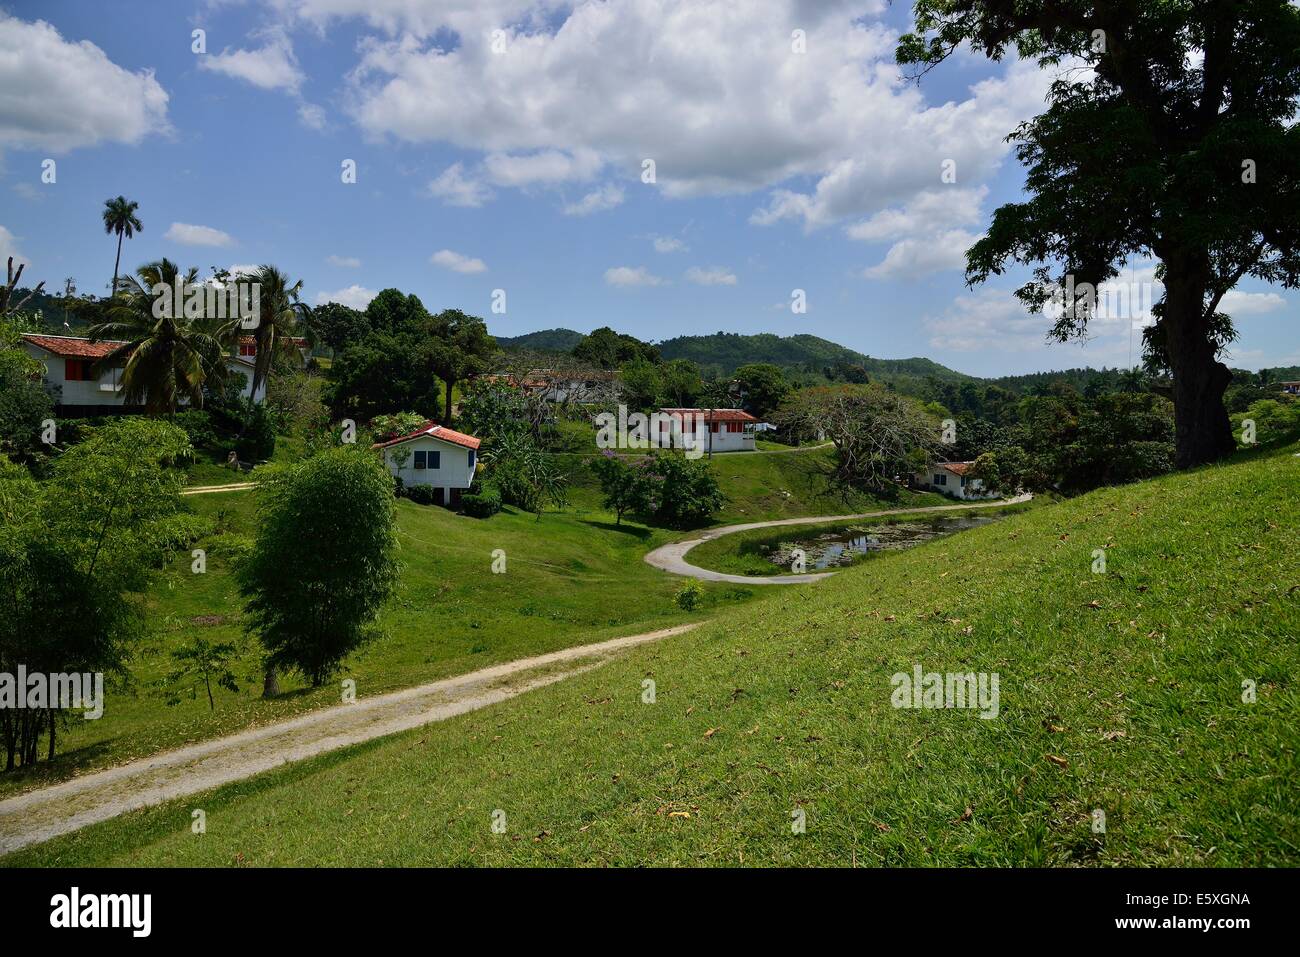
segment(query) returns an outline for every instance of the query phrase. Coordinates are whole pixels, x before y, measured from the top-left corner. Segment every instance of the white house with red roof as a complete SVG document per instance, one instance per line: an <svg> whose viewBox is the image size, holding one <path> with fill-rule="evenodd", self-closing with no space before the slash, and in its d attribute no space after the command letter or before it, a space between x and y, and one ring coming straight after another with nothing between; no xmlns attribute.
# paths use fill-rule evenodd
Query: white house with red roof
<svg viewBox="0 0 1300 957"><path fill-rule="evenodd" d="M27 333L22 335L23 350L44 364L45 369L44 380L55 396L58 410L64 416L101 415L119 411L139 411L138 407L127 407L122 396L121 366L102 366L101 361L125 343L118 341L92 341L86 337L58 336ZM253 369L252 360L229 355L226 359L227 369L244 377L243 395L250 398ZM264 383L253 398L260 404L265 398Z"/></svg>
<svg viewBox="0 0 1300 957"><path fill-rule="evenodd" d="M914 474L914 485L944 494L962 500L974 500L996 498L996 494L985 489L982 480L967 475L974 461L963 462L937 462L928 472Z"/></svg>
<svg viewBox="0 0 1300 957"><path fill-rule="evenodd" d="M755 451L755 428L760 421L749 413L736 409L662 408L659 413L680 419L682 432L682 446L687 448L698 443L707 453L720 453L740 451ZM660 428L664 433L668 433L676 426L675 422L661 422ZM662 447L668 447L666 435L658 444ZM697 429L703 430L697 435Z"/></svg>
<svg viewBox="0 0 1300 957"><path fill-rule="evenodd" d="M371 446L381 451L385 464L394 476L400 478L405 487L421 485L434 487L435 504L453 506L459 504L462 495L471 485L475 474L480 439L445 427L428 420L412 432Z"/></svg>

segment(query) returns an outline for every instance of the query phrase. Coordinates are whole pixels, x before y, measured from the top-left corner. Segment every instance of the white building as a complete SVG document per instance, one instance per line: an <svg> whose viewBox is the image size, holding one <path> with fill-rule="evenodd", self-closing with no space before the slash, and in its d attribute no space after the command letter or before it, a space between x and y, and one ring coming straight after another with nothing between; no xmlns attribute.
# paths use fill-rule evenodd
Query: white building
<svg viewBox="0 0 1300 957"><path fill-rule="evenodd" d="M24 351L44 364L44 381L54 394L58 413L67 417L101 415L119 411L143 411L140 406L127 406L122 395L121 366L100 366L100 362L123 344L119 341L94 342L84 337L39 335L27 333L22 336ZM226 367L229 372L244 377L242 393L246 398L251 396L253 365L250 360L235 356L226 356ZM265 386L263 382L253 400L259 404L265 400Z"/></svg>
<svg viewBox="0 0 1300 957"><path fill-rule="evenodd" d="M382 451L383 459L391 474L401 479L405 488L419 485L432 486L435 491L435 504L453 506L459 505L463 492L471 486L475 472L480 439L427 421L417 429L407 434L372 446Z"/></svg>
<svg viewBox="0 0 1300 957"><path fill-rule="evenodd" d="M680 417L683 447L689 447L693 444L701 444L706 453L720 453L740 451L755 451L755 429L759 421L748 413L738 409L663 408L659 413L675 417ZM661 422L661 430L665 433L670 433L675 423ZM696 436L696 426L703 426L703 435ZM667 446L667 440L661 439L661 446Z"/></svg>
<svg viewBox="0 0 1300 957"><path fill-rule="evenodd" d="M914 485L964 500L974 500L996 498L998 494L985 490L981 479L968 477L967 472L974 462L936 462L930 471L914 474Z"/></svg>

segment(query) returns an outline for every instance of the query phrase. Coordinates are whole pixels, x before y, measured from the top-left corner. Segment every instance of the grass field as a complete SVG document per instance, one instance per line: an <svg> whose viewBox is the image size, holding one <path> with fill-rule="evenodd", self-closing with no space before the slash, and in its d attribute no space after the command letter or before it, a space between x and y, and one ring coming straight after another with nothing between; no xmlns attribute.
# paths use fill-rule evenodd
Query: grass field
<svg viewBox="0 0 1300 957"><path fill-rule="evenodd" d="M622 865L1294 865L1300 862L1300 769L1297 765L1300 651L1300 513L1294 449L1092 494L874 560L818 584L776 590L771 598L714 613L714 624L634 651L596 670L489 709L298 764L191 799L132 814L12 855L5 863L35 865ZM998 673L1001 711L992 721L960 709L914 710L891 707L891 674L924 670ZM193 807L207 811L207 834L189 832ZM656 682L655 704L642 703L645 679ZM1243 681L1255 682L1257 701L1243 702ZM491 830L495 811L505 812L506 833ZM795 813L806 814L806 833L792 833ZM1105 574L1092 571L1099 548L1108 559Z"/></svg>
<svg viewBox="0 0 1300 957"><path fill-rule="evenodd" d="M507 510L484 522L404 500L398 503L403 570L400 590L378 619L384 636L351 658L340 678L354 678L360 696L432 681L508 660L690 620L750 597L746 589L716 585L706 591L703 610L689 615L676 608L673 598L681 582L643 563L642 554L672 535L628 522L617 528L604 512L525 514ZM154 632L129 662L134 686L108 694L105 717L95 722L75 718L61 735L57 760L0 775L1 795L340 701L339 682L315 690L289 679L279 700L262 701L256 641L243 638L241 604L230 569L233 554L255 531L252 491L198 495L185 500L221 532L197 543L207 551L207 573L193 575L188 552L170 565L148 596L147 616ZM169 652L198 635L217 641L242 641L240 694L217 689L215 713L204 696L168 707L155 685L171 666ZM492 553L498 548L506 553L506 574L491 573Z"/></svg>

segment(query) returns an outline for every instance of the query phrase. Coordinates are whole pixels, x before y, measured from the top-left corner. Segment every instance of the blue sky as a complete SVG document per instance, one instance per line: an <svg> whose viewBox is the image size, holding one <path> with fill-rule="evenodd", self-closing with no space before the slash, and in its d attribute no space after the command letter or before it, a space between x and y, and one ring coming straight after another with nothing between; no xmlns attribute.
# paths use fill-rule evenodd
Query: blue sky
<svg viewBox="0 0 1300 957"><path fill-rule="evenodd" d="M957 56L915 86L899 82L891 54L910 5L842 0L611 0L607 3L498 0L133 0L128 6L86 0L0 1L0 255L17 254L51 288L72 275L81 291L106 292L115 248L99 222L103 200L121 193L139 202L144 231L123 248L124 270L161 256L201 268L273 262L304 283L308 302L336 299L356 305L388 285L417 294L431 309L458 307L485 317L494 334L609 325L647 340L718 331L816 334L881 358L925 355L963 371L985 375L1129 362L1130 315L1098 320L1088 346L1044 343L1045 318L1027 316L1009 294L1021 278L1014 273L972 291L962 283L961 255L999 204L1016 198L1023 176L1003 137L1040 107L1049 77L1030 65ZM1247 368L1300 363L1295 294L1249 282L1227 304L1242 332L1230 362ZM1136 288L1152 294L1150 265L1134 263ZM794 289L806 290L808 312L791 312ZM341 163L356 161L357 182L341 182ZM496 289L505 290L506 314L490 312ZM56 182L41 182L45 159L56 162ZM194 29L205 30L206 53L192 51ZM646 159L655 162L655 183L642 182ZM942 179L945 160L955 163L955 183Z"/></svg>

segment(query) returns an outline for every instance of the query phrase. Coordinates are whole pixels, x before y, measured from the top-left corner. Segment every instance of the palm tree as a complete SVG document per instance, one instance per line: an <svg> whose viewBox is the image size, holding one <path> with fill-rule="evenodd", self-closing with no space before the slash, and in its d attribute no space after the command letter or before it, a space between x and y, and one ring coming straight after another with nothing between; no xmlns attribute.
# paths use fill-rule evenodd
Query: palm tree
<svg viewBox="0 0 1300 957"><path fill-rule="evenodd" d="M135 276L122 279L122 294L108 310L108 320L91 327L91 341L120 340L122 344L98 363L102 366L123 365L121 384L125 404L143 404L149 413L165 412L174 417L180 398L188 398L194 407L202 407L202 383L212 375L219 375L224 371L220 340L196 321L187 320L181 303L174 303L169 316L155 317L153 288L160 283L173 286L180 271L176 264L165 258L140 266ZM183 275L184 283L191 284L197 280L197 270L192 267Z"/></svg>
<svg viewBox="0 0 1300 957"><path fill-rule="evenodd" d="M142 231L142 224L135 214L139 204L119 195L116 199L105 200L105 208L102 215L106 233L118 235L117 252L115 260L114 275L110 295L116 295L117 290L120 259L123 238L132 238L136 232Z"/></svg>
<svg viewBox="0 0 1300 957"><path fill-rule="evenodd" d="M258 283L259 287L259 324L253 332L256 349L251 395L257 396L259 386L265 384L269 375L275 350L291 355L295 348L293 338L302 334L309 329L310 307L298 299L304 283L300 280L292 284L287 275L273 265L261 265L252 275L245 274L235 277L238 282Z"/></svg>

